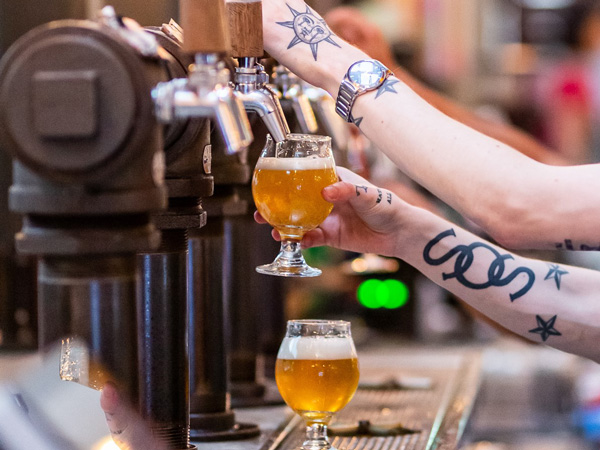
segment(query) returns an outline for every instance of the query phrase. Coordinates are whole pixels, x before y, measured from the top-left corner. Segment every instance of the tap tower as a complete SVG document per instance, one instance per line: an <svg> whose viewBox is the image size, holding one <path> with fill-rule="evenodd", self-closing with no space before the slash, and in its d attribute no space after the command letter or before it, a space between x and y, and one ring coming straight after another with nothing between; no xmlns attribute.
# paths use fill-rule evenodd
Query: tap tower
<svg viewBox="0 0 600 450"><path fill-rule="evenodd" d="M88 344L92 371L90 379L108 376L132 399L138 398L136 287L136 253L156 248L160 243L160 234L151 220L151 214L166 207L162 129L155 119L151 91L157 83L167 78L154 40L138 29L132 29L114 20L114 15L107 9L100 22L67 20L55 22L36 28L18 40L3 57L0 69L0 100L4 106L0 115L0 141L13 158L13 183L10 189L10 209L23 215L23 227L16 237L17 252L38 256L39 342L43 348L66 337L79 337Z"/></svg>

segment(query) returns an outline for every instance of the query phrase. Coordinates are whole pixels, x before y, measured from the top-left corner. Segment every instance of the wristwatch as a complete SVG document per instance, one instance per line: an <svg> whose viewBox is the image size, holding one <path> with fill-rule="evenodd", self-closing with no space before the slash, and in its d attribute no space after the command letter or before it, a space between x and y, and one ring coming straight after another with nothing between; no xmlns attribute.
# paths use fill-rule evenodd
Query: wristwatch
<svg viewBox="0 0 600 450"><path fill-rule="evenodd" d="M378 88L384 83L387 78L393 74L390 70L377 60L369 59L355 62L349 68L340 86L336 102L336 111L346 122L352 122L352 108L357 97L360 95Z"/></svg>

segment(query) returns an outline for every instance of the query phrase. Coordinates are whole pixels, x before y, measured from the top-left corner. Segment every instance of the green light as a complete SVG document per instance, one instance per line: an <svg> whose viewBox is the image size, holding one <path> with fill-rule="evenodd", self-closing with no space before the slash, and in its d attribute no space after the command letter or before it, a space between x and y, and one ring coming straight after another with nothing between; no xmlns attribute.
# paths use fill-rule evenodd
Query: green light
<svg viewBox="0 0 600 450"><path fill-rule="evenodd" d="M405 305L409 298L409 290L407 286L399 280L391 279L386 280L370 279L360 284L357 290L357 300L365 307L371 309L385 308L390 309L396 309Z"/></svg>
<svg viewBox="0 0 600 450"><path fill-rule="evenodd" d="M378 308L385 307L389 300L390 295L389 290L385 283L380 280L374 292L376 304Z"/></svg>
<svg viewBox="0 0 600 450"><path fill-rule="evenodd" d="M360 303L367 308L371 309L375 309L380 307L375 294L382 281L374 279L369 279L360 284L357 290L357 297Z"/></svg>
<svg viewBox="0 0 600 450"><path fill-rule="evenodd" d="M383 282L386 286L388 290L389 294L388 301L383 306L389 309L395 309L400 308L406 304L409 298L409 290L407 285L398 280L390 279Z"/></svg>

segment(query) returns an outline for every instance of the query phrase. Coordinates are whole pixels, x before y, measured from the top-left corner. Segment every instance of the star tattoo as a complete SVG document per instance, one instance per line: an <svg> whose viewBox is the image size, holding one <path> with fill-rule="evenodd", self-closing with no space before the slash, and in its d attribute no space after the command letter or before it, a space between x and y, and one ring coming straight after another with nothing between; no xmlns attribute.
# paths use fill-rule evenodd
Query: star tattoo
<svg viewBox="0 0 600 450"><path fill-rule="evenodd" d="M363 119L363 117L360 117L356 118L352 118L352 122L359 128L360 128L360 125Z"/></svg>
<svg viewBox="0 0 600 450"><path fill-rule="evenodd" d="M397 79L387 78L384 82L377 90L377 92L375 98L376 99L381 95L387 92L389 92L397 94L397 92L393 86L399 82Z"/></svg>
<svg viewBox="0 0 600 450"><path fill-rule="evenodd" d="M540 334L543 341L546 341L550 335L556 336L560 336L562 335L559 331L554 328L554 326L557 316L555 315L550 319L548 321L544 321L539 315L536 315L536 318L538 326L539 327L529 330L530 333Z"/></svg>
<svg viewBox="0 0 600 450"><path fill-rule="evenodd" d="M560 284L562 275L566 274L570 273L569 272L565 270L561 270L558 264L549 264L550 269L544 280L547 280L553 278L555 281L557 289L560 290Z"/></svg>
<svg viewBox="0 0 600 450"><path fill-rule="evenodd" d="M332 38L332 33L327 26L325 20L315 15L308 5L306 11L302 13L292 8L286 2L286 5L293 15L293 20L282 22L275 22L279 25L292 29L294 32L295 36L286 48L289 49L300 43L309 44L315 61L317 61L318 45L322 42L327 42L337 47L342 48Z"/></svg>

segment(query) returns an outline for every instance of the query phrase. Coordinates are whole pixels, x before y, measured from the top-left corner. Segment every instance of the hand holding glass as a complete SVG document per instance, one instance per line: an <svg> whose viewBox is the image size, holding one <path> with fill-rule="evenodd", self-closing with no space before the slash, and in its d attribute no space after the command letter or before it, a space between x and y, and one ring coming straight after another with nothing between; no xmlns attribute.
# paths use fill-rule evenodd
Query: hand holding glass
<svg viewBox="0 0 600 450"><path fill-rule="evenodd" d="M266 145L256 165L252 182L252 192L257 209L264 219L279 232L281 239L281 250L273 263L260 266L255 269L259 272L272 275L306 277L321 275L320 270L307 265L302 255L300 241L305 233L319 226L332 210L333 205L322 198L321 192L323 188L337 181L330 137L298 134L290 134L284 142L275 143L268 135Z"/></svg>
<svg viewBox="0 0 600 450"><path fill-rule="evenodd" d="M305 450L320 450L333 449L327 439L327 426L335 413L343 408L351 400L358 386L359 376L358 361L350 330L350 323L345 321L309 320L299 320L287 322L287 331L279 350L276 365L276 381L279 391L287 405L303 418L307 426L307 438L300 449Z"/></svg>

